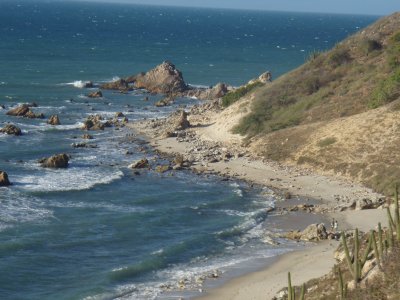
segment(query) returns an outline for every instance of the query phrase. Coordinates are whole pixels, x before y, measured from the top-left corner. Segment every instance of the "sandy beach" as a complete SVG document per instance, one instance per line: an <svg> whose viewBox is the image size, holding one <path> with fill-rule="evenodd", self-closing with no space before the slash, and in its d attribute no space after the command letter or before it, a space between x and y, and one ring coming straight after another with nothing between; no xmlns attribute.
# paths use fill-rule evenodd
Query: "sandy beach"
<svg viewBox="0 0 400 300"><path fill-rule="evenodd" d="M325 220L335 218L339 223L339 230L347 230L357 228L363 231L367 231L375 227L379 222L386 223L386 211L382 209L339 211L344 207L348 207L353 200L368 199L377 199L384 197L359 184L338 177L326 176L295 167L266 161L253 155L249 151L228 160L222 160L211 163L195 162L192 167L195 171L208 172L265 186L281 192L290 194L291 202L301 204L305 202L318 200L321 204L317 213L321 213ZM339 241L332 240L316 243L311 243L305 249L285 254L263 270L232 279L220 287L209 290L203 289L204 296L199 299L272 299L278 291L287 286L287 273L291 271L294 285L298 285L311 279L322 276L331 270L335 262L333 253L339 244ZM152 146L161 153L171 156L186 155L197 145L199 140L217 142L230 151L244 151L240 145L240 137L231 134L225 122L216 122L209 126L197 126L188 130L196 136L196 142L191 140L184 141L173 137L164 137L160 134L164 128L154 128L149 121L143 121L130 125L134 130L147 138ZM285 225L289 228L302 230L313 218L305 216L300 225L290 221ZM193 116L190 122L208 120L214 117L207 113L205 117Z"/></svg>

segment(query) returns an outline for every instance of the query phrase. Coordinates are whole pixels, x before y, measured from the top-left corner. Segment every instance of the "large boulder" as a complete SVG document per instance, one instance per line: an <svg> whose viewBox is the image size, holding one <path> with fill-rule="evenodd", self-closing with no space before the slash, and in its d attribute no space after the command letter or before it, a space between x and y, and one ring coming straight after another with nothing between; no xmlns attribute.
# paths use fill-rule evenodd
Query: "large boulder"
<svg viewBox="0 0 400 300"><path fill-rule="evenodd" d="M47 124L54 125L61 125L60 120L58 116L59 115L53 115L48 119Z"/></svg>
<svg viewBox="0 0 400 300"><path fill-rule="evenodd" d="M8 178L8 174L5 172L0 170L0 186L7 186L11 185L11 184Z"/></svg>
<svg viewBox="0 0 400 300"><path fill-rule="evenodd" d="M104 129L108 124L102 122L103 118L99 115L91 115L85 120L82 129L85 130L93 130L91 131L100 130L104 130Z"/></svg>
<svg viewBox="0 0 400 300"><path fill-rule="evenodd" d="M30 110L29 106L25 104L24 104L20 106L19 106L8 111L6 114L12 116L25 116Z"/></svg>
<svg viewBox="0 0 400 300"><path fill-rule="evenodd" d="M171 62L165 61L160 65L146 73L141 73L131 77L127 80L132 82L136 88L145 89L152 93L172 94L182 92L188 89L188 85L184 82L182 74Z"/></svg>
<svg viewBox="0 0 400 300"><path fill-rule="evenodd" d="M87 97L92 98L102 98L103 96L102 92L99 90L97 91L95 91L88 94Z"/></svg>
<svg viewBox="0 0 400 300"><path fill-rule="evenodd" d="M28 104L24 104L22 105L17 107L7 112L7 115L14 116L19 116L29 118L44 118L44 116L42 113L38 114L36 114L29 108L31 107L35 107L36 104L26 105Z"/></svg>
<svg viewBox="0 0 400 300"><path fill-rule="evenodd" d="M328 235L325 228L324 224L320 223L322 224L312 224L310 225L305 229L301 232L300 237L301 240L310 241L316 241L323 240L327 239Z"/></svg>
<svg viewBox="0 0 400 300"><path fill-rule="evenodd" d="M66 154L58 154L48 158L44 158L40 160L39 161L42 167L49 168L67 168L68 166L70 157Z"/></svg>
<svg viewBox="0 0 400 300"><path fill-rule="evenodd" d="M18 136L22 135L22 133L21 129L14 125L10 124L7 125L1 129L0 130L1 133L5 133L5 134Z"/></svg>

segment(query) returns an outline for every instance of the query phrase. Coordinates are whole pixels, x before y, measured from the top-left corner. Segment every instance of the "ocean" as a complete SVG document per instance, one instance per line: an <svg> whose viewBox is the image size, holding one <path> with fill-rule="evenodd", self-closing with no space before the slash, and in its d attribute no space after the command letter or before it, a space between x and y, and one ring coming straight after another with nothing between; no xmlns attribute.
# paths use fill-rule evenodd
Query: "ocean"
<svg viewBox="0 0 400 300"><path fill-rule="evenodd" d="M126 128L92 132L97 148L73 148L70 144L82 142L82 123L89 114L97 114L110 117L121 111L131 120L165 117L178 106L198 103L193 99L179 99L172 107L156 108L153 104L163 96L136 91L124 94L105 91L101 100L85 97L90 90L80 88L83 81L104 82L151 69L165 60L170 60L182 71L186 82L195 85L208 86L223 82L238 86L268 70L272 72L274 79L303 63L312 52L329 49L339 41L376 20L374 16L291 13L167 7L76 2L0 1L0 106L0 127L10 122L22 128L24 134L19 137L0 134L0 170L7 171L13 186L0 189L0 299L148 299L176 297L162 291L184 284L195 286L189 297L196 295L198 278L220 271L226 276L243 272L260 265L265 259L293 249L296 245L282 240L278 247L264 243L265 231L279 231L271 220L280 217L267 214L266 210L275 205L276 195L267 188L252 187L243 182L223 181L216 176L194 175L184 170L160 174L153 171L141 171L139 176L127 167L134 160L147 157L153 166L162 161L148 144ZM6 116L7 109L26 102L39 104L33 110L47 115L59 114L62 125L54 127L46 124L46 119L26 119ZM69 169L50 170L39 167L38 159L59 153L68 153L72 156ZM150 101L142 101L147 95Z"/></svg>

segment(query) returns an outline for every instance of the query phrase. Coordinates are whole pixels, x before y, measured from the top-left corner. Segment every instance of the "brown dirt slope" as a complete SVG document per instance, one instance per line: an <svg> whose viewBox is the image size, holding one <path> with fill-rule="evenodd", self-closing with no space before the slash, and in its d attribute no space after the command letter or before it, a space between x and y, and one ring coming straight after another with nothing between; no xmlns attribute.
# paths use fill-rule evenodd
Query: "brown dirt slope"
<svg viewBox="0 0 400 300"><path fill-rule="evenodd" d="M270 159L311 167L320 171L338 174L359 181L381 192L392 193L394 182L400 182L400 12L382 19L340 43L329 52L313 54L307 63L295 70L281 77L269 85L258 89L253 94L234 104L240 114L247 110L249 112L233 127L233 132L245 135L247 142L256 153Z"/></svg>

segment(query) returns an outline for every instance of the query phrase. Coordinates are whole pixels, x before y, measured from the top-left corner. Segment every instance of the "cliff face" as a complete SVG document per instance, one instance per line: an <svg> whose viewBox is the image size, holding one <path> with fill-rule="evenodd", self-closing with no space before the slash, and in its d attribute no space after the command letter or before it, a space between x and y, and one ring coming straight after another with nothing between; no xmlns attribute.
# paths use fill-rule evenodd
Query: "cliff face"
<svg viewBox="0 0 400 300"><path fill-rule="evenodd" d="M228 109L236 111L236 115L246 115L232 127L232 131L244 135L246 143L254 152L269 159L310 167L321 172L335 173L363 183L380 191L391 195L394 182L400 182L400 137L397 133L400 127L400 12L382 19L340 43L333 50L323 53L314 53L304 65L278 79L271 84L260 88Z"/></svg>

